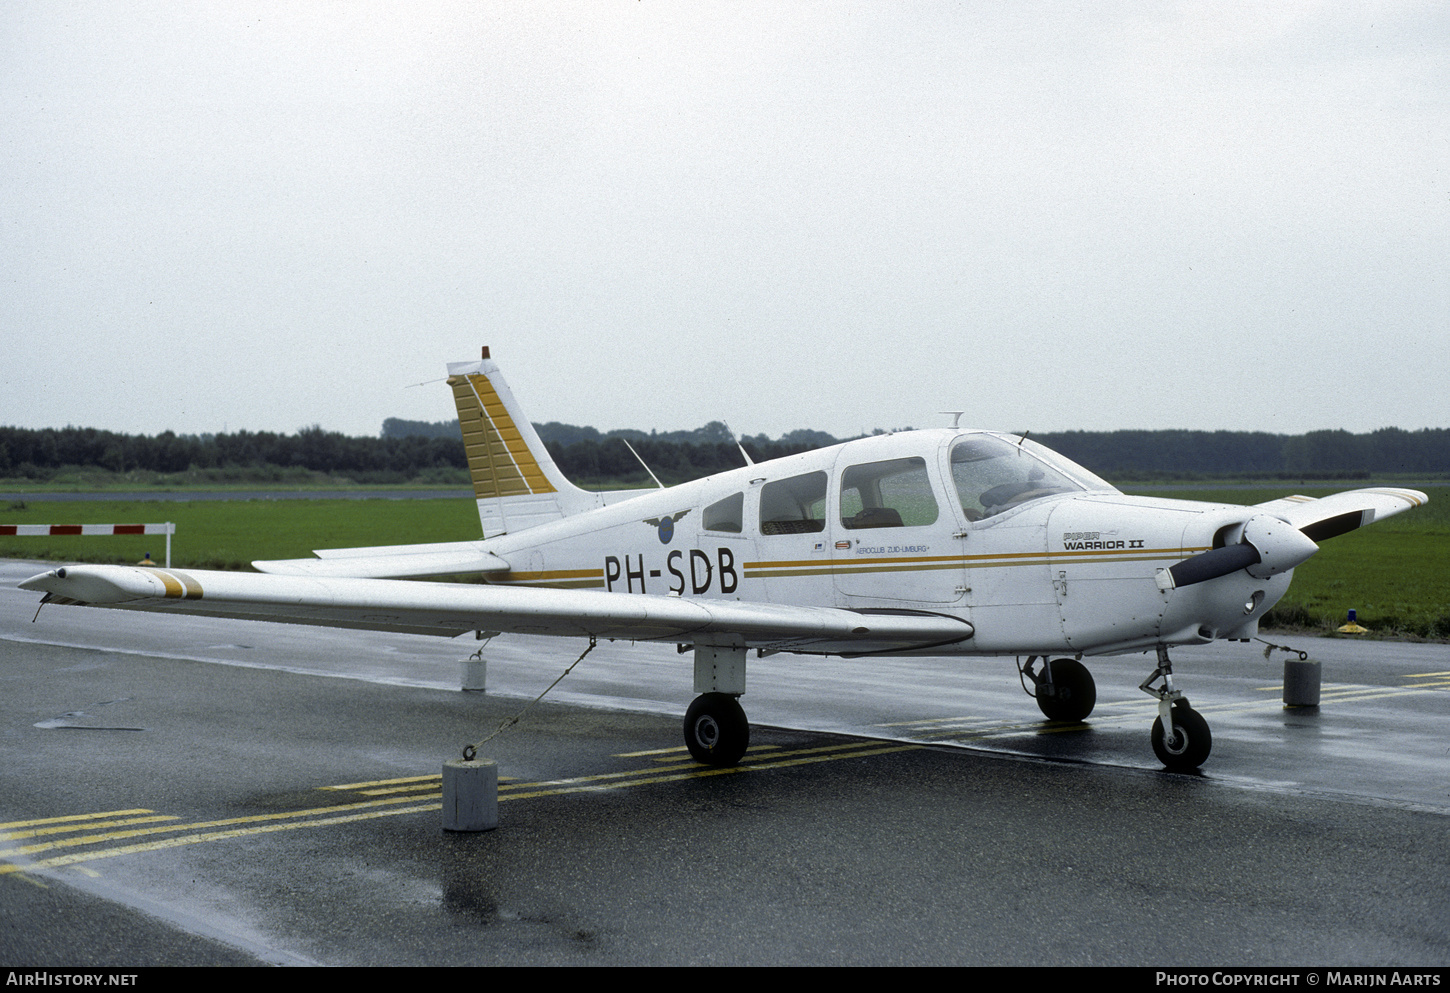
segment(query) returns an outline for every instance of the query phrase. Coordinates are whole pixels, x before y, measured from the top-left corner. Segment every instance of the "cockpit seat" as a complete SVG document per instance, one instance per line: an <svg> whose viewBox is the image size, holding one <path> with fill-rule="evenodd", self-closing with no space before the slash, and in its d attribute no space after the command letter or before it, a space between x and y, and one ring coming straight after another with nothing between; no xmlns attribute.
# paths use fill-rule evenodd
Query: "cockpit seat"
<svg viewBox="0 0 1450 993"><path fill-rule="evenodd" d="M903 522L900 514L896 509L887 507L877 507L873 508L865 508L848 520L843 521L844 526L851 529L898 527L903 527Z"/></svg>

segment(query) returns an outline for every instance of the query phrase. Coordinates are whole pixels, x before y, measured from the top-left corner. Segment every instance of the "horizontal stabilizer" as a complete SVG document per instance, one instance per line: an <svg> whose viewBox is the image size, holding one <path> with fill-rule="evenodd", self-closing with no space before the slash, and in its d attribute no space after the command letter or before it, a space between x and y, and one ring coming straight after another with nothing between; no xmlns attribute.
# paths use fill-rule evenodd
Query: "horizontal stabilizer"
<svg viewBox="0 0 1450 993"><path fill-rule="evenodd" d="M314 559L255 561L251 564L261 572L279 575L362 578L403 578L507 572L509 563L499 556L483 549L481 542L458 542L314 550Z"/></svg>
<svg viewBox="0 0 1450 993"><path fill-rule="evenodd" d="M381 579L323 578L115 566L68 566L27 579L20 588L47 593L44 602L263 620L312 625L452 636L476 630L647 641L683 642L724 640L770 651L844 655L911 652L963 641L972 636L973 626L959 618L921 611L861 611L824 607L802 607L653 595L416 582Z"/></svg>

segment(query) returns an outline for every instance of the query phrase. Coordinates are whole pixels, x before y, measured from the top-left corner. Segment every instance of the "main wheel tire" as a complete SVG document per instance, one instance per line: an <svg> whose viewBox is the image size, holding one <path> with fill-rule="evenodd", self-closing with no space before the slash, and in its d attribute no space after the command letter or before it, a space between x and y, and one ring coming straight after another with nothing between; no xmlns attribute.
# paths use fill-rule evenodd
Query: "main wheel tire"
<svg viewBox="0 0 1450 993"><path fill-rule="evenodd" d="M1152 748L1159 759L1168 769L1176 771L1188 771L1196 769L1209 757L1212 741L1209 726L1202 716L1180 702L1171 707L1172 738L1165 734L1161 717L1155 720L1152 729Z"/></svg>
<svg viewBox="0 0 1450 993"><path fill-rule="evenodd" d="M745 714L736 697L722 693L707 693L696 698L687 711L684 721L684 736L689 753L699 762L721 767L736 765L749 746L749 725Z"/></svg>
<svg viewBox="0 0 1450 993"><path fill-rule="evenodd" d="M1095 683L1089 670L1078 661L1068 658L1059 658L1046 663L1050 671L1052 693L1048 695L1047 690L1049 685L1045 676L1036 686L1036 697L1039 708L1050 721L1082 722L1094 710L1096 699Z"/></svg>

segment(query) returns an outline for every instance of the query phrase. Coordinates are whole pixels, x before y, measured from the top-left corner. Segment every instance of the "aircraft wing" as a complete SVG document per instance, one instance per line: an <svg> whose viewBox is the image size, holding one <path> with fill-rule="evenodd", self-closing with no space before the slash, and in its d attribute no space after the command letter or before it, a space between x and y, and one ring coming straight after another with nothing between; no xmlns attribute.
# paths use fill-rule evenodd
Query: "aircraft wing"
<svg viewBox="0 0 1450 993"><path fill-rule="evenodd" d="M296 576L370 578L406 578L507 572L510 567L504 559L482 548L482 541L452 542L314 550L316 558L306 559L253 561L252 565L263 573Z"/></svg>
<svg viewBox="0 0 1450 993"><path fill-rule="evenodd" d="M961 641L973 635L972 625L958 618L922 611L861 611L583 590L558 590L375 579L286 576L83 564L53 570L22 582L20 588L47 593L42 602L251 619L300 624L453 636L476 630L628 640L743 644L764 650L847 655L913 651Z"/></svg>
<svg viewBox="0 0 1450 993"><path fill-rule="evenodd" d="M1381 487L1347 491L1320 498L1296 495L1254 506L1284 520L1317 542L1339 535L1428 502L1428 496L1423 492L1407 489Z"/></svg>

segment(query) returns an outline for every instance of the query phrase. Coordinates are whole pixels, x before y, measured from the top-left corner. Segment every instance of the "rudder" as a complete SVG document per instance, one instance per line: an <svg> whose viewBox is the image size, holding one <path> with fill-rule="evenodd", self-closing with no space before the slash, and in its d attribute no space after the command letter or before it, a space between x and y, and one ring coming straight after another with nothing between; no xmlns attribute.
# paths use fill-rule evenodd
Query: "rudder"
<svg viewBox="0 0 1450 993"><path fill-rule="evenodd" d="M499 368L490 358L487 346L478 362L448 363L448 383L453 392L484 537L515 532L603 505L599 495L579 489L563 476L502 378Z"/></svg>

